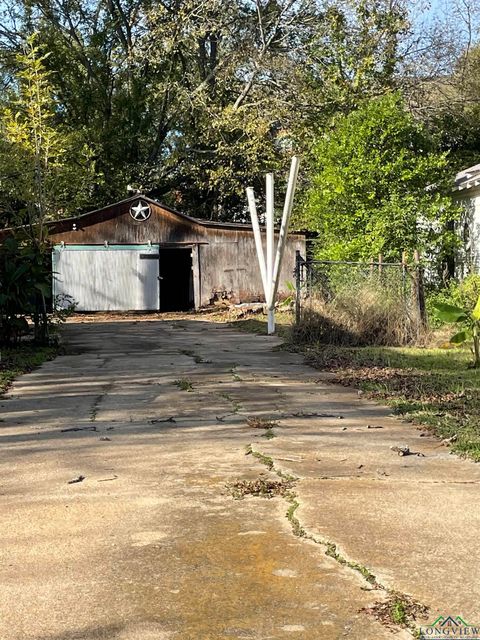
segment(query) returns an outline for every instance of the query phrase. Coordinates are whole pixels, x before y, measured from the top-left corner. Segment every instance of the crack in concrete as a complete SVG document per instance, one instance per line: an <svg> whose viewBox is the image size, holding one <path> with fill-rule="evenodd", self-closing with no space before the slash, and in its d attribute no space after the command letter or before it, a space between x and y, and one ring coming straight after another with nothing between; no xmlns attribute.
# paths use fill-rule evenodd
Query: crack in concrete
<svg viewBox="0 0 480 640"><path fill-rule="evenodd" d="M101 402L113 387L115 383L110 382L103 386L102 393L95 397L90 410L90 421L95 422Z"/></svg>
<svg viewBox="0 0 480 640"><path fill-rule="evenodd" d="M182 355L192 358L195 364L212 364L212 360L206 360L201 356L198 354L194 352L196 351L185 349L180 349L179 352Z"/></svg>
<svg viewBox="0 0 480 640"><path fill-rule="evenodd" d="M321 538L307 531L295 514L300 506L298 496L294 491L295 485L302 479L284 472L276 466L273 458L253 449L252 444L248 444L246 454L256 458L272 472L281 478L289 480L292 484L292 490L282 496L290 505L287 510L286 517L290 524L294 535L301 538L308 540L325 549L325 554L335 560L340 564L358 572L368 584L371 590L382 591L386 598L394 598L399 601L414 602L409 596L389 588L379 582L376 577L367 567L346 558L339 553L336 543ZM390 625L383 620L379 621L385 626L394 626L400 629L408 629L415 638L419 632L415 622L415 618L411 618L402 626L392 620ZM421 610L427 611L429 607L415 602Z"/></svg>
<svg viewBox="0 0 480 640"><path fill-rule="evenodd" d="M227 392L222 392L218 394L218 395L232 404L232 408L233 410L232 414L228 414L226 415L231 415L238 414L239 412L242 408L242 404L237 400L231 396L232 395Z"/></svg>

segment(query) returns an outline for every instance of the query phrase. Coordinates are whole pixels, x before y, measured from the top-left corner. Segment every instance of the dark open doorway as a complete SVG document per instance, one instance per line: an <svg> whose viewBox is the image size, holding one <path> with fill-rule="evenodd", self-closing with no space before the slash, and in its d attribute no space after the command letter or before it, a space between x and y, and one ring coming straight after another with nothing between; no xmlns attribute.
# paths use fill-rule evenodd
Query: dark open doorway
<svg viewBox="0 0 480 640"><path fill-rule="evenodd" d="M194 308L194 294L193 281L191 248L160 248L160 311L185 311Z"/></svg>

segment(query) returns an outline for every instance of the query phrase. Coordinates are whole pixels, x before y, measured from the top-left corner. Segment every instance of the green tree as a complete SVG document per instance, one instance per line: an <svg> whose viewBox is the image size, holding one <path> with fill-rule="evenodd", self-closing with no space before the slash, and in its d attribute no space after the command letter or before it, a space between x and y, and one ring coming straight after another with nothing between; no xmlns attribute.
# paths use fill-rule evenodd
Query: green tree
<svg viewBox="0 0 480 640"><path fill-rule="evenodd" d="M76 137L55 122L57 105L54 98L51 74L44 67L47 55L42 54L39 46L35 44L36 36L30 36L25 44L24 51L16 55L18 67L15 84L0 114L0 187L5 205L16 212L12 220L16 225L24 225L32 241L41 246L45 238L45 221L62 217L78 208L88 195L89 184L92 179L93 167L88 150L82 143L78 144Z"/></svg>
<svg viewBox="0 0 480 640"><path fill-rule="evenodd" d="M49 73L45 68L46 57L35 43L35 35L27 39L23 52L17 55L18 70L15 79L15 84L0 115L0 189L4 203L10 208L10 221L19 228L2 245L0 254L0 340L17 341L27 327L26 317L32 317L35 329L35 338L41 342L47 341L49 325L46 300L51 290L51 275L46 223L74 211L88 195L93 169L87 149L75 137L56 122L57 108Z"/></svg>
<svg viewBox="0 0 480 640"><path fill-rule="evenodd" d="M187 208L204 210L203 215L218 213L219 218L244 208L244 188L246 184L257 185L266 170L275 170L293 150L305 152L311 136L335 111L351 109L361 96L379 93L391 85L398 57L397 42L407 23L405 12L398 3L385 0L328 2L277 0L232 3L224 0L210 2L208 12L199 14L196 1L184 2L180 30L176 18L172 24L177 37L171 39L175 50L184 61L192 91L185 92L184 76L177 91L187 99L180 106L185 112L184 126L171 160L182 165L182 184L180 191L188 201ZM199 43L199 50L191 45L192 40ZM166 26L162 20L161 34Z"/></svg>
<svg viewBox="0 0 480 640"><path fill-rule="evenodd" d="M403 251L416 249L442 259L455 241L455 234L450 230L457 211L450 198L451 174L445 153L440 153L422 126L414 120L397 93L390 93L382 97L366 101L355 111L334 118L329 128L314 145L309 188L303 210L297 219L308 228L319 232L318 257L332 259L364 260L382 253L386 259L399 260Z"/></svg>
<svg viewBox="0 0 480 640"><path fill-rule="evenodd" d="M317 99L322 98L317 104L330 115L339 112L346 113L359 106L366 97L377 96L396 87L399 81L397 74L399 65L403 57L402 42L407 36L411 27L409 20L407 2L391 0L347 0L326 4L322 22L312 43L308 64L309 68L310 87ZM313 111L318 117L318 109ZM325 124L320 117L320 125Z"/></svg>

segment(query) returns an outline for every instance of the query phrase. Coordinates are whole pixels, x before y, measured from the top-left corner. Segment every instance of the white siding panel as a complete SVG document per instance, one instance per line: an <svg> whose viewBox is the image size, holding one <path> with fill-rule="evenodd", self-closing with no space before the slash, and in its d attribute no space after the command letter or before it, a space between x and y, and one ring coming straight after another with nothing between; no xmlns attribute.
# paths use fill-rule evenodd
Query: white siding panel
<svg viewBox="0 0 480 640"><path fill-rule="evenodd" d="M475 194L470 201L470 215L472 215L470 231L471 235L469 243L470 247L470 256L471 267L475 273L480 273L480 194Z"/></svg>
<svg viewBox="0 0 480 640"><path fill-rule="evenodd" d="M54 295L68 294L77 302L77 311L159 310L159 259L141 259L141 254L149 253L143 248L102 248L71 249L67 248L54 249ZM158 248L152 248L158 256Z"/></svg>

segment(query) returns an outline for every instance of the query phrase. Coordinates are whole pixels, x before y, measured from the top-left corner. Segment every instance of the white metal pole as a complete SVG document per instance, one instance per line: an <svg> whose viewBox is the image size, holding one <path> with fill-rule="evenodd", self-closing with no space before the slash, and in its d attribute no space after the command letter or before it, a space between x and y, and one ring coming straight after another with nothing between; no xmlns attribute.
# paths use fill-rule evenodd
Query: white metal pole
<svg viewBox="0 0 480 640"><path fill-rule="evenodd" d="M286 243L289 222L292 209L299 167L299 158L294 156L292 159L287 190L277 248L273 274L273 279L268 304L268 308L273 307L278 289L279 282L284 251Z"/></svg>
<svg viewBox="0 0 480 640"><path fill-rule="evenodd" d="M267 279L268 292L266 292L266 304L270 299L270 294L273 284L274 254L274 177L272 173L266 174L266 213L267 257L266 261ZM274 306L267 306L268 320L268 334L274 333L275 329Z"/></svg>
<svg viewBox="0 0 480 640"><path fill-rule="evenodd" d="M263 247L257 213L254 192L252 187L248 187L246 191L253 231L262 281L266 300L269 294L266 268Z"/></svg>

